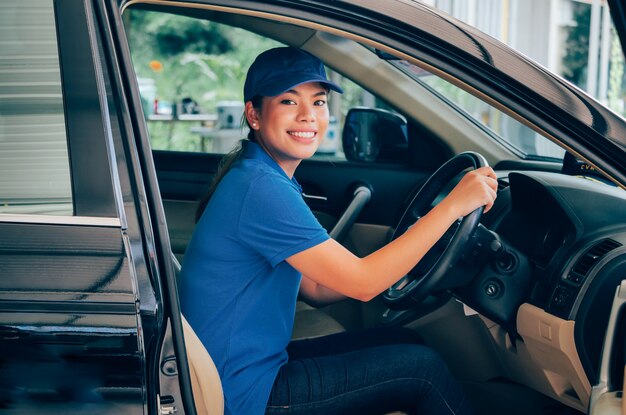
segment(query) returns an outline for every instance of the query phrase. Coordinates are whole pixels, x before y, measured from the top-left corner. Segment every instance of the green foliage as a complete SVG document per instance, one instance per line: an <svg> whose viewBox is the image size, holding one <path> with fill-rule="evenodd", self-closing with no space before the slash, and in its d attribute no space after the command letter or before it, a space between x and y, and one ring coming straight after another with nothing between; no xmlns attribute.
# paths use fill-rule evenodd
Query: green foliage
<svg viewBox="0 0 626 415"><path fill-rule="evenodd" d="M205 20L178 15L134 9L130 9L123 15L136 74L140 78L154 81L155 91L150 92L150 97L144 89L142 98L146 115L152 112L152 101L155 97L162 103L177 104L184 98L191 98L199 104L201 112L215 115L217 104L221 101L243 101L243 85L248 67L261 51L280 45L273 41L240 29ZM177 122L149 121L148 126L153 148L187 151L200 151L202 147L201 138L196 134L191 133L189 123Z"/></svg>
<svg viewBox="0 0 626 415"><path fill-rule="evenodd" d="M187 18L182 16L175 16L159 15L152 20L146 29L147 34L152 35L160 54L165 57L170 56L174 57L186 53L211 54L222 54L232 50L232 43L220 27L208 21Z"/></svg>
<svg viewBox="0 0 626 415"><path fill-rule="evenodd" d="M217 102L227 100L241 101L243 84L247 69L254 59L261 51L279 45L277 43L240 29L224 26L214 22L189 17L142 10L128 10L125 16L125 23L135 70L139 78L153 79L156 84L156 98L170 103L179 102L183 98L188 97L198 102L204 112L214 112Z"/></svg>
<svg viewBox="0 0 626 415"><path fill-rule="evenodd" d="M346 115L350 108L357 106L362 105L364 92L362 87L356 84L347 78L341 77L338 83L340 85L344 92L340 97L338 94L331 94L331 99L339 99L341 103L341 107L340 109L342 117Z"/></svg>

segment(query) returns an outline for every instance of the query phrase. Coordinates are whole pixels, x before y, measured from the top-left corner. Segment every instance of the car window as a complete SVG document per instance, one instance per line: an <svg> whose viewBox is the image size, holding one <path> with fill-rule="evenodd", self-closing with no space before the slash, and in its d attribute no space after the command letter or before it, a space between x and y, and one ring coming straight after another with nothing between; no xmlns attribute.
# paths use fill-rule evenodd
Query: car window
<svg viewBox="0 0 626 415"><path fill-rule="evenodd" d="M130 9L124 16L133 63L138 80L143 109L149 131L152 149L197 152L226 153L248 132L241 128L241 118L243 113L241 81L257 53L279 44L235 28L226 28L211 21L163 13Z"/></svg>
<svg viewBox="0 0 626 415"><path fill-rule="evenodd" d="M242 29L206 20L138 9L126 10L124 18L145 116L153 149L224 154L230 151L248 132L247 127L242 127L243 103L242 91L246 72L255 57L264 50L285 45ZM344 119L350 108L363 106L390 109L388 105L349 79L327 68L328 76L335 82L341 85L344 91L342 95L332 93L329 99L330 121L327 133L314 157L337 160L346 160L341 141Z"/></svg>
<svg viewBox="0 0 626 415"><path fill-rule="evenodd" d="M53 5L52 0L9 0L0 2L0 203L0 213L31 214L72 215L72 196L63 101Z"/></svg>

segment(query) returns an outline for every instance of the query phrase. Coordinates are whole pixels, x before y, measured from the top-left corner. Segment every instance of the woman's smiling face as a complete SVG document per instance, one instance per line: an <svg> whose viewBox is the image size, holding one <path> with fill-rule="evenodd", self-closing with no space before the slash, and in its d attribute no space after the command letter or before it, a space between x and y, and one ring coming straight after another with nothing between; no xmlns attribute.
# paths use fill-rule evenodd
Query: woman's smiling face
<svg viewBox="0 0 626 415"><path fill-rule="evenodd" d="M251 126L255 132L256 140L291 178L301 160L311 157L317 149L327 130L329 119L329 113L327 103L328 92L326 88L317 82L309 82L295 87L277 96L263 98L260 110L254 109L251 102L246 102L246 115Z"/></svg>

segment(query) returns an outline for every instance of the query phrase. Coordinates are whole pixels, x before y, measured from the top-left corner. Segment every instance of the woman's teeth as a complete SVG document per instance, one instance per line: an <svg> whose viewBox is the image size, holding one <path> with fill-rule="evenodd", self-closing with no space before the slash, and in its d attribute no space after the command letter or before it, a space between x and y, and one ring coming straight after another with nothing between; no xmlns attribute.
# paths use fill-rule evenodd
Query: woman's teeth
<svg viewBox="0 0 626 415"><path fill-rule="evenodd" d="M301 138L309 139L314 138L316 133L314 132L297 132L293 131L288 133L292 135Z"/></svg>

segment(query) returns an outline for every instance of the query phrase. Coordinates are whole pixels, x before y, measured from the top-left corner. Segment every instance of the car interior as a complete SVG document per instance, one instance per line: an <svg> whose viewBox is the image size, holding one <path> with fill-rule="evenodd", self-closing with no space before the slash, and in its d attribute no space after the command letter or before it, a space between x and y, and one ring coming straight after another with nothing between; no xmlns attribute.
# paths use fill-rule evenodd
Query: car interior
<svg viewBox="0 0 626 415"><path fill-rule="evenodd" d="M467 89L463 82L382 44L333 27L268 13L223 10L217 7L165 8L130 1L129 9L183 15L249 31L284 44L302 48L323 60L327 67L365 89L401 117L389 117L373 108L342 120L344 159L322 156L303 161L296 174L306 200L324 227L341 235L339 241L358 256L366 256L394 238L418 190L441 165L463 152L479 153L497 171L500 187L496 205L472 228L476 233L458 265L451 268L439 289L425 294L420 302L398 305L391 290L369 302L347 300L320 309L299 301L293 335L294 340L383 325L403 325L417 331L426 343L442 355L455 376L462 382L479 413L537 414L544 413L565 414L587 412L592 386L598 378L602 344L610 311L611 299L626 267L626 194L591 168L542 136L537 139L552 151L548 157L528 156L514 135L501 140L501 134L537 135L528 121L484 97L483 105L498 113L499 125L520 125L495 134L420 79L429 75L444 81L448 89ZM194 229L197 206L216 170L222 154L154 149L153 154L175 262L183 263L185 249ZM195 399L199 413L219 413L223 403L217 370L191 328L185 323L185 335ZM355 142L348 126L359 117L373 114L388 123L372 134L383 149L396 139L400 149L389 158L368 157L346 149ZM467 166L462 165L427 204L432 205L449 190ZM432 266L453 236L434 247ZM370 198L356 191L360 186L369 189ZM415 269L415 276L424 275L428 269ZM614 382L619 383L624 374L615 373Z"/></svg>

